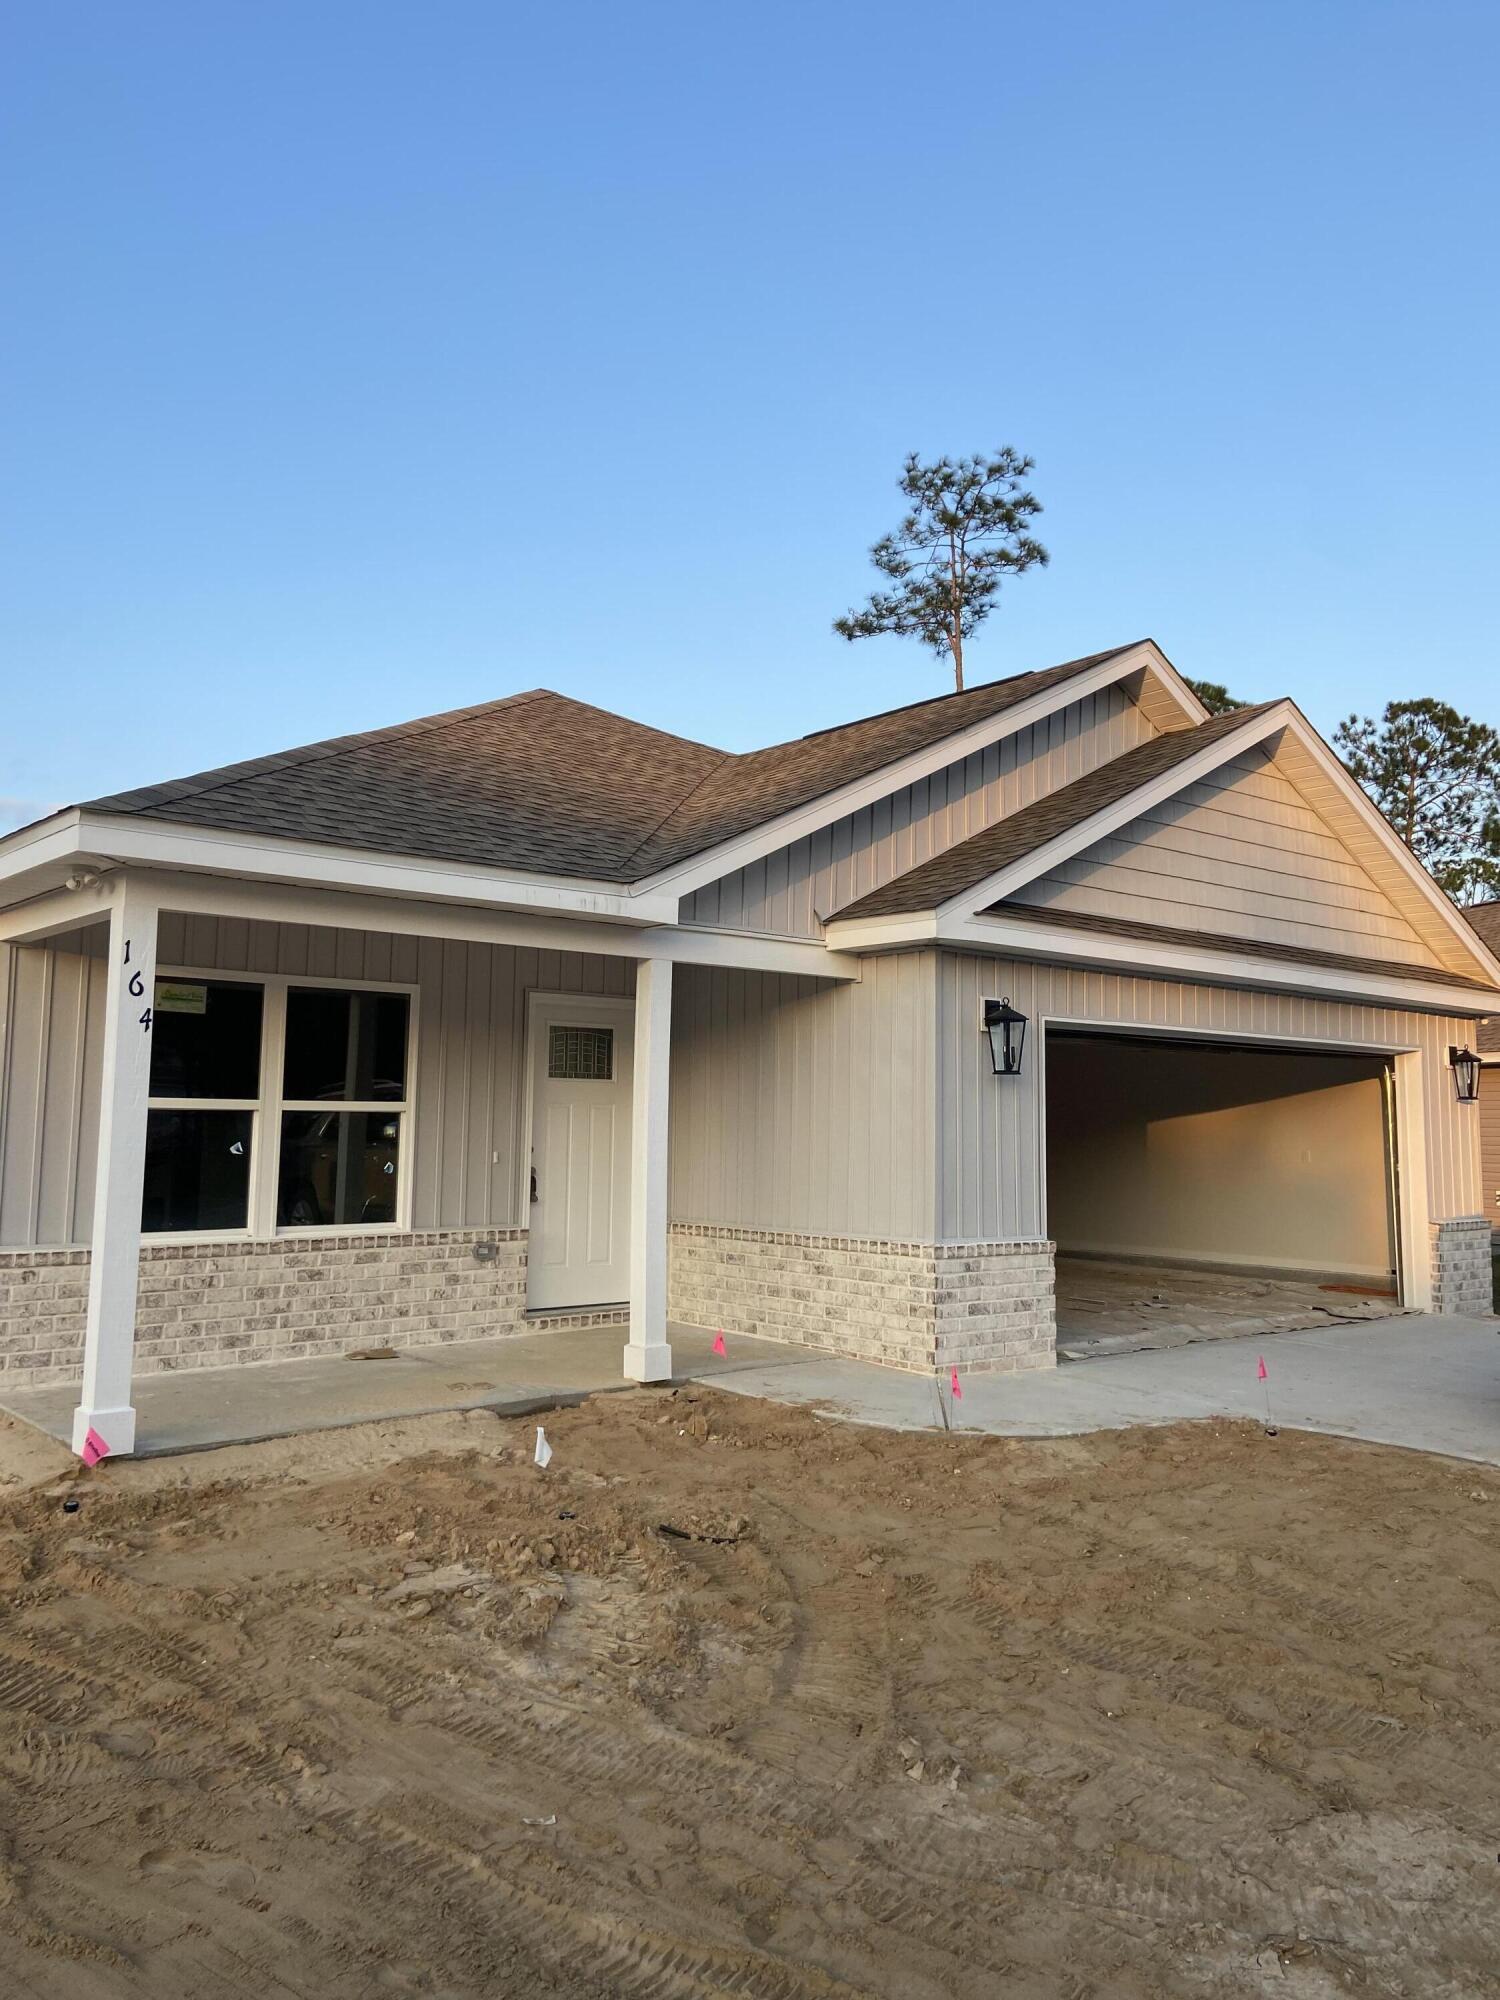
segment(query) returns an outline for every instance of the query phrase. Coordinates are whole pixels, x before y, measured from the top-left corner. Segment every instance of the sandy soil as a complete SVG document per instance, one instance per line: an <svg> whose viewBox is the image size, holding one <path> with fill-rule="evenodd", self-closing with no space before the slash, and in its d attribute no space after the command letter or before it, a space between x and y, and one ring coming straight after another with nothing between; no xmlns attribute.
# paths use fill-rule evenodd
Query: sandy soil
<svg viewBox="0 0 1500 2000"><path fill-rule="evenodd" d="M533 1429L482 1415L436 1418L81 1475L62 1455L0 1435L0 1750L0 1991L29 1999L402 1996L950 1996L1279 1996L1495 1994L1499 1962L1500 1474L1421 1456L1227 1424L1043 1442L890 1435L704 1391L605 1396L548 1423L557 1456L545 1474L530 1464Z"/></svg>

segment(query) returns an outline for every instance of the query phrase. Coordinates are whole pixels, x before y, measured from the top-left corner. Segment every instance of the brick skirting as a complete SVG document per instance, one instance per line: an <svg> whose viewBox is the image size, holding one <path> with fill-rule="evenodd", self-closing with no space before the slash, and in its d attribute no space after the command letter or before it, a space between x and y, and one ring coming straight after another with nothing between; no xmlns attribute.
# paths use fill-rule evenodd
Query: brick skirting
<svg viewBox="0 0 1500 2000"><path fill-rule="evenodd" d="M670 1244L669 1315L676 1322L732 1330L911 1371L958 1368L972 1372L1006 1372L1055 1366L1054 1246L1048 1242L941 1244L756 1231L694 1223L673 1223Z"/></svg>
<svg viewBox="0 0 1500 2000"><path fill-rule="evenodd" d="M137 1373L325 1356L377 1341L394 1346L473 1339L525 1332L527 1235L520 1229L290 1236L269 1241L146 1244L141 1252L135 1359ZM0 1381L29 1386L70 1383L80 1377L89 1273L88 1249L0 1251Z"/></svg>
<svg viewBox="0 0 1500 2000"><path fill-rule="evenodd" d="M1434 1311L1467 1316L1488 1316L1493 1312L1492 1235L1489 1217L1478 1215L1434 1222L1431 1226Z"/></svg>

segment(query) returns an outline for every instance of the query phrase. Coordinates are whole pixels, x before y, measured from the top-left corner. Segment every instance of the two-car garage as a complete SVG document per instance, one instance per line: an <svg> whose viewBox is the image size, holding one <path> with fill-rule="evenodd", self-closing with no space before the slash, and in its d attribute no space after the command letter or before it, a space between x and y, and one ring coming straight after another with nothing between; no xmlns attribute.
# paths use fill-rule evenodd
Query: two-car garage
<svg viewBox="0 0 1500 2000"><path fill-rule="evenodd" d="M1145 1308L1213 1330L1238 1330L1246 1314L1273 1323L1326 1297L1329 1315L1395 1309L1400 1285L1393 1077L1388 1057L1283 1044L1049 1027L1046 1038L1045 1145L1049 1234L1058 1245L1059 1346L1104 1332L1107 1346L1120 1345Z"/></svg>

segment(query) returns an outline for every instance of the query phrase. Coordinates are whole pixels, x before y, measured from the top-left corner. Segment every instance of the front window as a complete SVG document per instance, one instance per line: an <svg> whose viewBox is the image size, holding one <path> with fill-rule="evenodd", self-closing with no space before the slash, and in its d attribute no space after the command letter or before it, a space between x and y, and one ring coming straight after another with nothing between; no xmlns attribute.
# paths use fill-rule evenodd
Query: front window
<svg viewBox="0 0 1500 2000"><path fill-rule="evenodd" d="M408 1085L410 1002L405 993L272 982L162 977L156 981L142 1222L149 1234L394 1225L399 1221Z"/></svg>
<svg viewBox="0 0 1500 2000"><path fill-rule="evenodd" d="M395 1222L402 1118L406 1098L407 1002L405 995L314 988L290 988L287 997L278 1187L278 1226L287 1228Z"/></svg>
<svg viewBox="0 0 1500 2000"><path fill-rule="evenodd" d="M246 982L158 980L155 990L142 1216L142 1231L242 1230L248 1226L254 1134L260 1094L264 1004L263 988Z"/></svg>

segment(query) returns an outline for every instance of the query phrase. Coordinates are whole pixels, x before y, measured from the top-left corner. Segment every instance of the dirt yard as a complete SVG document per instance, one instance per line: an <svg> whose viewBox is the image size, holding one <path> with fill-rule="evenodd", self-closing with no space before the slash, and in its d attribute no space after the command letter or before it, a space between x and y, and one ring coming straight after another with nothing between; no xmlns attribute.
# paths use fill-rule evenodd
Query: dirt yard
<svg viewBox="0 0 1500 2000"><path fill-rule="evenodd" d="M1500 1473L1411 1454L1226 1424L1052 1442L968 1441L863 1431L745 1400L692 1391L615 1394L549 1421L555 1461L535 1469L532 1428L483 1416L439 1418L84 1474L13 1429L0 1442L0 1758L0 1988L9 2000L591 1996L929 1996L1133 2000L1170 1996L1495 1995L1500 1964Z"/></svg>

